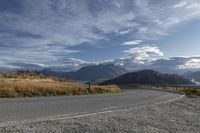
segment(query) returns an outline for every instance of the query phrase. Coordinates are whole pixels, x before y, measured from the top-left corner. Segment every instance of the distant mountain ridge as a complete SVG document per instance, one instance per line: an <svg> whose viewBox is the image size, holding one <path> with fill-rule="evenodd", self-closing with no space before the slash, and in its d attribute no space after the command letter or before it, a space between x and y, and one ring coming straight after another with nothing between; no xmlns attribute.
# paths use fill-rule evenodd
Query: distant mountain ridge
<svg viewBox="0 0 200 133"><path fill-rule="evenodd" d="M114 78L123 74L127 73L127 70L124 69L119 67L112 64L101 64L97 65L94 65L83 67L77 71L75 72L71 72L67 73L67 75L66 76L71 79L80 80L85 80L85 81L101 79L109 79Z"/></svg>
<svg viewBox="0 0 200 133"><path fill-rule="evenodd" d="M98 65L92 65L80 68L80 69L74 72L57 72L50 69L45 69L41 71L41 73L53 76L69 78L69 79L78 80L87 81L101 79L106 79L106 80L114 78L123 74L127 73L128 71L123 68L116 66L112 64L100 64Z"/></svg>
<svg viewBox="0 0 200 133"><path fill-rule="evenodd" d="M65 78L67 73L69 72L55 71L54 70L47 68L43 69L42 71L39 71L43 74L51 76L60 77Z"/></svg>
<svg viewBox="0 0 200 133"><path fill-rule="evenodd" d="M187 72L184 74L183 75L184 77L190 80L193 80L195 82L199 82L200 84L200 71L196 71L198 72Z"/></svg>
<svg viewBox="0 0 200 133"><path fill-rule="evenodd" d="M101 62L102 64L106 64L108 63L125 69L129 71L138 71L146 69L149 69L161 72L161 73L178 74L182 75L188 71L200 71L200 66L197 67L187 66L187 62L191 62L194 60L200 60L200 56L196 56L198 57L174 57L165 59L165 58L154 60L149 62L149 61L142 63L140 63L133 58L123 58L117 59L110 61ZM35 63L19 62L12 62L9 67L3 66L0 67L0 72L14 72L17 70L22 70L27 71L27 70L31 71L38 70L36 71L41 71L46 68L45 72L49 71L62 72L59 74L72 71L76 71L81 68L87 66L96 65L100 62L89 62L73 58L68 58L63 60L59 63L50 65L46 64Z"/></svg>
<svg viewBox="0 0 200 133"><path fill-rule="evenodd" d="M102 83L100 84L113 84L122 85L139 84L146 84L169 85L191 85L195 84L193 83L189 80L179 75L173 74L163 74L153 70L144 70L135 72L129 73L127 73L116 78L109 80L105 81Z"/></svg>

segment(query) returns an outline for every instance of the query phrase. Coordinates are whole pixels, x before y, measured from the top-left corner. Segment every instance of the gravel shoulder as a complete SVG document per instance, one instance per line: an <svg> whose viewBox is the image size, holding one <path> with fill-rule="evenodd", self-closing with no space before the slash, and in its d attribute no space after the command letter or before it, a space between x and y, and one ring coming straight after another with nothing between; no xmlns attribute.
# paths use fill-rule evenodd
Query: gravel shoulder
<svg viewBox="0 0 200 133"><path fill-rule="evenodd" d="M199 133L200 129L200 97L195 96L191 97L186 96L176 101L166 103L149 105L145 106L136 107L132 107L125 109L117 110L110 112L88 116L81 117L77 118L71 118L60 120L46 121L27 123L22 124L15 126L9 126L0 128L0 133L13 133L11 132L20 133L33 133L38 132L36 133L53 132L51 133L80 132L109 133L123 132L144 133L161 133L159 132L166 133Z"/></svg>

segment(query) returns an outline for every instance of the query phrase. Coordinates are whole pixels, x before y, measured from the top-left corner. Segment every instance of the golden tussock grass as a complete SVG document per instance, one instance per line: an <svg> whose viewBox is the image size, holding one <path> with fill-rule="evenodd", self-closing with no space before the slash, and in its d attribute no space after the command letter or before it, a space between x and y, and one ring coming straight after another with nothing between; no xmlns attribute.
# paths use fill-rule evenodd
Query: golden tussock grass
<svg viewBox="0 0 200 133"><path fill-rule="evenodd" d="M31 79L30 76L26 76L26 74L22 74L24 75L20 75L21 78L18 76L0 77L0 97L24 97L43 96L49 96L68 95L78 95L95 94L114 93L118 92L121 90L116 86L93 86L89 89L88 85L82 84L77 83L73 81L60 79L56 78L48 78L41 75L40 74L40 78L37 77L33 75L32 74Z"/></svg>
<svg viewBox="0 0 200 133"><path fill-rule="evenodd" d="M92 86L90 90L88 87L88 85L85 85L71 82L63 81L64 82L59 81L49 80L50 79L43 80L39 80L21 79L0 79L0 97L24 97L43 96L49 96L68 95L82 95L91 94L110 93L115 93L120 91L120 89L116 86Z"/></svg>

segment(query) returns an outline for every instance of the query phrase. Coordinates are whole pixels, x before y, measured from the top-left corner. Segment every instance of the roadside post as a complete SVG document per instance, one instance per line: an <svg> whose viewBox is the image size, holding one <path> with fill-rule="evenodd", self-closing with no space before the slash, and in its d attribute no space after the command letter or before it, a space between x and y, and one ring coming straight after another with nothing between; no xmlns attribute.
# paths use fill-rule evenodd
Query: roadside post
<svg viewBox="0 0 200 133"><path fill-rule="evenodd" d="M91 90L91 81L87 84L89 84L89 90Z"/></svg>

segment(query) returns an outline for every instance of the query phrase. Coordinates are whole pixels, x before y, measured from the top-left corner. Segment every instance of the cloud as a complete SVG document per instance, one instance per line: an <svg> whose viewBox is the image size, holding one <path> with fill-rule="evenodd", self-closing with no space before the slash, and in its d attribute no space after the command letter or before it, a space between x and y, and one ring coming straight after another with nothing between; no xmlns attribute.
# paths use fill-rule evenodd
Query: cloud
<svg viewBox="0 0 200 133"><path fill-rule="evenodd" d="M161 52L159 48L155 46L144 46L140 47L137 47L122 51L126 53L127 53L128 57L129 58L130 58L139 63L143 64L149 61L162 57L164 55L163 52Z"/></svg>
<svg viewBox="0 0 200 133"><path fill-rule="evenodd" d="M15 69L20 70L30 70L30 71L34 70L38 70L39 71L49 66L43 64L39 64L35 63L37 64L26 62L19 62L21 63L17 62L12 62L14 63L10 63L10 65L15 66Z"/></svg>
<svg viewBox="0 0 200 133"><path fill-rule="evenodd" d="M73 50L69 48L72 46L90 44L94 45L98 44L96 41L113 39L109 36L113 36L117 35L122 36L128 35L132 37L132 39L145 40L154 40L167 35L169 31L173 27L182 23L183 22L200 18L200 3L196 0L182 0L184 1L176 0L162 1L140 0L115 0L111 1L107 0L57 0L13 0L11 3L6 0L1 0L0 7L5 7L0 9L0 49L2 64L6 65L9 62L22 59L28 62L44 64L55 64L59 60L71 57L75 53L81 50ZM148 59L153 55L146 53L141 57L134 55L136 60L140 61ZM127 42L123 44L132 45L137 44L137 42ZM131 49L126 53L131 52Z"/></svg>
<svg viewBox="0 0 200 133"><path fill-rule="evenodd" d="M37 1L31 0L27 1L21 0L21 1L23 7L21 13L14 13L6 10L0 14L1 22L1 26L4 26L5 31L11 30L11 35L13 35L13 32L23 32L42 37L34 40L36 44L44 40L42 44L51 43L55 44L76 45L80 44L84 42L92 42L96 40L107 39L106 34L113 33L125 34L133 32L137 35L136 36L144 37L160 35L162 36L165 32L163 28L162 29L163 25L171 26L175 23L169 22L176 19L181 21L184 16L189 16L197 11L193 9L180 9L174 10L170 8L178 5L185 5L182 3L189 3L188 7L193 7L199 3L192 0L191 2L185 1L179 3L168 1L170 2L160 2L154 3L148 0L138 1L133 1L129 0L125 1L119 0L111 1L103 0L91 1L93 0L81 1L82 0L72 1L60 0L56 2L52 0ZM159 7L162 6L162 9ZM30 43L32 43L33 39Z"/></svg>
<svg viewBox="0 0 200 133"><path fill-rule="evenodd" d="M71 71L75 71L81 68L82 67L90 65L95 65L101 63L106 64L111 63L117 66L123 67L124 68L130 71L136 71L146 69L151 69L162 72L163 73L173 73L182 74L188 71L196 71L200 70L200 58L199 56L193 57L182 57L164 58L150 59L144 58L139 60L130 56L128 57L111 60L98 62L89 62L73 58L67 58L62 60L58 60L56 65L51 65L41 64L22 61L14 61L7 64L8 67L0 67L0 71L12 71L21 69L26 70L41 70L45 68L51 69L55 71L61 71L66 72Z"/></svg>
<svg viewBox="0 0 200 133"><path fill-rule="evenodd" d="M51 64L47 65L47 64L34 63L26 61L17 61L7 62L7 66L12 66L10 67L0 67L0 72L1 70L3 71L10 70L8 71L21 70L31 70L29 71L35 70L40 71L46 68L51 69L54 71L61 71L66 72L71 71L75 71L85 66L99 64L94 62L89 62L73 58L67 58L65 59L54 61L58 63L56 64Z"/></svg>
<svg viewBox="0 0 200 133"><path fill-rule="evenodd" d="M90 65L95 65L99 63L95 62L90 62L74 58L65 58L67 59L63 59L58 61L60 63L56 65L49 66L49 68L54 70L57 71L75 71L81 68L82 67Z"/></svg>
<svg viewBox="0 0 200 133"><path fill-rule="evenodd" d="M177 68L182 69L200 69L200 58L191 58L188 60L183 64L177 66L179 67Z"/></svg>
<svg viewBox="0 0 200 133"><path fill-rule="evenodd" d="M196 10L200 9L200 2L195 2L191 3L185 7L188 9L192 9L195 10L196 8Z"/></svg>
<svg viewBox="0 0 200 133"><path fill-rule="evenodd" d="M153 60L147 61L149 62L141 63L136 60L132 58L131 57L127 58L116 59L111 62L112 63L118 66L120 66L126 68L127 70L134 71L146 69L151 69L162 72L163 73L173 73L182 74L188 71L199 71L200 69L200 57L198 56L194 57L181 57L165 58L161 58Z"/></svg>
<svg viewBox="0 0 200 133"><path fill-rule="evenodd" d="M132 41L128 41L123 43L122 45L137 45L142 43L142 40L134 40Z"/></svg>
<svg viewBox="0 0 200 133"><path fill-rule="evenodd" d="M179 3L178 3L173 6L174 8L178 8L183 7L187 5L187 2L183 1Z"/></svg>
<svg viewBox="0 0 200 133"><path fill-rule="evenodd" d="M70 46L79 45L83 43L91 43L98 40L107 39L106 34L117 33L132 27L135 23L130 22L134 17L134 12L127 13L125 8L123 6L122 10L117 11L119 6L125 2L111 2L105 1L106 3L99 1L94 2L92 1L81 1L83 0L74 1L58 0L60 1L48 0L41 1L39 0L32 0L26 1L22 0L17 4L21 4L20 8L23 11L17 12L9 11L13 8L8 8L1 12L0 13L0 52L4 55L0 58L5 58L15 60L22 59L34 62L44 63L48 61L53 63L52 60L56 60L62 58L66 58L70 54L79 51L77 50L70 50L69 48ZM96 8L92 9L93 5L95 7L99 6L104 8L103 10ZM12 1L11 3L10 7L12 7ZM12 55L8 53L13 53Z"/></svg>

